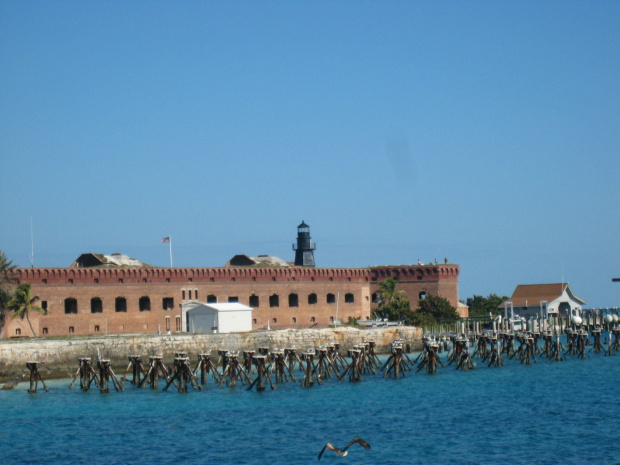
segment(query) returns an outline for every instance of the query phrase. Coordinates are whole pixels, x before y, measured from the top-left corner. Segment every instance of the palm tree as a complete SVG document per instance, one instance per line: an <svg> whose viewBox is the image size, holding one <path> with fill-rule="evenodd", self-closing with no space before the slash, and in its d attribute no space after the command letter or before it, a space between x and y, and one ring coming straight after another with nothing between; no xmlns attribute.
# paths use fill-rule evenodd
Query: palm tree
<svg viewBox="0 0 620 465"><path fill-rule="evenodd" d="M398 280L390 277L381 282L378 287L379 297L379 305L373 312L374 316L380 316L383 318L387 318L393 321L410 320L412 316L409 302L405 292L397 289Z"/></svg>
<svg viewBox="0 0 620 465"><path fill-rule="evenodd" d="M6 316L6 306L11 299L11 294L8 288L15 282L15 278L13 277L13 273L16 266L8 259L3 251L0 251L0 336L2 333Z"/></svg>
<svg viewBox="0 0 620 465"><path fill-rule="evenodd" d="M7 304L7 309L14 312L11 318L13 319L18 317L23 320L24 316L27 320L34 337L36 337L35 333L29 318L29 311L35 311L40 313L43 315L47 315L47 310L37 306L33 305L40 298L37 296L31 297L31 283L23 283L18 286L13 295L13 299Z"/></svg>
<svg viewBox="0 0 620 465"><path fill-rule="evenodd" d="M396 292L397 281L390 277L385 280L379 284L378 288L380 300L380 306L388 306L393 297Z"/></svg>

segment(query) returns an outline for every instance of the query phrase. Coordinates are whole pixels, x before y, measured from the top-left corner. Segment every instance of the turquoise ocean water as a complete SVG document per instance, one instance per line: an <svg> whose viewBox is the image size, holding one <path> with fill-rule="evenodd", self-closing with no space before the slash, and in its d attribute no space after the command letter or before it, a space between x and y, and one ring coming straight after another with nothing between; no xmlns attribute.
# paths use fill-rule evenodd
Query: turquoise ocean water
<svg viewBox="0 0 620 465"><path fill-rule="evenodd" d="M439 369L436 375L408 372L406 379L383 379L382 374L365 376L364 381L355 384L328 378L321 387L303 388L297 382L278 385L276 390L246 391L244 386L216 388L211 378L205 390L179 394L173 386L168 392L140 390L126 382L126 392L101 394L96 387L84 394L77 386L69 390L70 379L49 381L50 393L27 394L28 382L11 391L0 391L0 464L232 464L267 465L317 463L317 455L327 440L343 447L356 435L366 439L373 448L367 451L356 445L345 458L327 452L319 463L386 464L620 464L620 355L610 357L593 353L585 360L570 357L564 362L551 362L539 357L539 363L528 366L506 358L504 368L488 368L478 361L478 369L467 372L456 371L454 366Z"/></svg>

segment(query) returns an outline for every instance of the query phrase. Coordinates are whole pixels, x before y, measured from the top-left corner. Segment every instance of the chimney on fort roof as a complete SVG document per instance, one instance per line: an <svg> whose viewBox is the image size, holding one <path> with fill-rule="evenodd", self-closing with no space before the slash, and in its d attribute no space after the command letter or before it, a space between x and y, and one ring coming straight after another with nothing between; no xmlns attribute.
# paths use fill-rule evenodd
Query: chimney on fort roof
<svg viewBox="0 0 620 465"><path fill-rule="evenodd" d="M295 266L315 267L313 251L317 248L315 244L312 244L309 231L309 226L303 221L297 228L298 229L297 242L297 248L294 243L292 249L296 251L295 258Z"/></svg>

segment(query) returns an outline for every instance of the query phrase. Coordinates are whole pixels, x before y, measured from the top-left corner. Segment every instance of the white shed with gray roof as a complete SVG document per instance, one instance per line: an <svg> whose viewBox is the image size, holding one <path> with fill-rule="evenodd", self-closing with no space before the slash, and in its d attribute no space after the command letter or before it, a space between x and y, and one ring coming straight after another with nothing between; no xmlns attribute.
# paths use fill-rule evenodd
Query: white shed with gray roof
<svg viewBox="0 0 620 465"><path fill-rule="evenodd" d="M194 301L182 303L182 321L183 327L187 332L194 333L219 333L246 332L252 330L252 307L241 304L237 302L225 303L203 303Z"/></svg>

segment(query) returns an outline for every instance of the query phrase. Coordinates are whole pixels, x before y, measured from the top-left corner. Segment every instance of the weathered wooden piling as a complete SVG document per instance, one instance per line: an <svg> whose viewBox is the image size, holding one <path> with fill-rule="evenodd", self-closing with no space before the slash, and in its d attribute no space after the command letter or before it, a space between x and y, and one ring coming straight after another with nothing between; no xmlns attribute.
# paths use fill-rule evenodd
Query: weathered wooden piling
<svg viewBox="0 0 620 465"><path fill-rule="evenodd" d="M292 347L290 348L285 348L285 356L287 361L287 365L290 372L294 372L295 368L295 364L297 363L300 371L303 371L303 362L297 352L296 348Z"/></svg>
<svg viewBox="0 0 620 465"><path fill-rule="evenodd" d="M238 379L244 386L246 381L251 384L251 381L242 364L240 364L238 359L239 355L238 352L226 351L224 357L226 360L225 365L226 367L221 376L220 385L225 381L228 387L235 387Z"/></svg>
<svg viewBox="0 0 620 465"><path fill-rule="evenodd" d="M265 390L264 380L267 379L270 385L272 390L275 390L275 387L270 378L269 373L266 367L266 362L268 355L263 354L253 355L253 361L257 369L257 376L255 380L251 383L247 390L251 390L256 384L256 388L258 392Z"/></svg>
<svg viewBox="0 0 620 465"><path fill-rule="evenodd" d="M178 387L178 392L183 393L187 392L190 383L193 388L202 391L202 386L198 384L197 379L191 369L189 362L189 358L186 353L177 353L174 360L173 373L170 377L167 384L162 391L166 391L173 382Z"/></svg>
<svg viewBox="0 0 620 465"><path fill-rule="evenodd" d="M271 352L271 356L273 359L274 364L275 380L276 384L278 383L289 382L289 374L291 379L294 383L297 381L295 377L288 367L284 349L275 349Z"/></svg>
<svg viewBox="0 0 620 465"><path fill-rule="evenodd" d="M558 331L555 335L555 342L553 346L552 353L550 360L555 361L561 361L565 360L565 357L563 347L560 336L561 335Z"/></svg>
<svg viewBox="0 0 620 465"><path fill-rule="evenodd" d="M257 353L253 350L245 350L243 353L243 367L249 375L252 371L253 365L253 359L255 353Z"/></svg>
<svg viewBox="0 0 620 465"><path fill-rule="evenodd" d="M614 329L610 331L609 340L609 349L608 354L611 355L616 355L620 345L620 329ZM612 344L612 340L613 338L613 342Z"/></svg>
<svg viewBox="0 0 620 465"><path fill-rule="evenodd" d="M38 361L27 361L26 365L30 372L30 388L28 389L28 393L33 394L37 393L38 381L40 380L43 386L45 391L47 392L49 391L41 375L39 370L39 366L40 362Z"/></svg>
<svg viewBox="0 0 620 465"><path fill-rule="evenodd" d="M468 371L476 368L476 364L472 360L469 349L469 340L465 340L463 350L461 351L458 363L456 369L460 369L463 371Z"/></svg>
<svg viewBox="0 0 620 465"><path fill-rule="evenodd" d="M512 332L501 332L500 337L502 340L502 351L508 358L512 358L515 356L516 352L514 345L515 339L515 334Z"/></svg>
<svg viewBox="0 0 620 465"><path fill-rule="evenodd" d="M365 358L365 362L369 370L374 374L381 369L381 363L375 352L376 344L374 341L363 341ZM399 344L403 349L403 354L405 354L403 340L398 340L393 342L393 344Z"/></svg>
<svg viewBox="0 0 620 465"><path fill-rule="evenodd" d="M391 353L386 363L383 368L384 372L384 378L391 374L397 379L401 376L406 378L405 372L413 369L408 364L405 357L404 347L400 341L396 342L393 342L391 346Z"/></svg>
<svg viewBox="0 0 620 465"><path fill-rule="evenodd" d="M304 377L300 384L304 387L310 387L314 385L313 379L317 378L316 379L320 386L322 382L320 378L314 374L314 357L315 353L314 350L308 350L301 354L301 359L305 364L304 373Z"/></svg>
<svg viewBox="0 0 620 465"><path fill-rule="evenodd" d="M363 380L362 375L364 371L364 347L357 344L354 348L348 351L348 354L351 359L350 363L338 380L342 380L348 373L350 382L358 382Z"/></svg>
<svg viewBox="0 0 620 465"><path fill-rule="evenodd" d="M117 379L110 364L110 360L104 359L98 361L98 365L100 376L100 393L109 393L108 381L112 380L114 386L117 392L125 390L122 385Z"/></svg>
<svg viewBox="0 0 620 465"><path fill-rule="evenodd" d="M496 334L492 334L487 339L490 345L490 349L488 353L489 362L487 367L503 367L504 365L503 359L501 355L501 350L499 347L499 343L500 343ZM486 362L486 359L482 360Z"/></svg>
<svg viewBox="0 0 620 465"><path fill-rule="evenodd" d="M126 371L126 375L131 369L132 375L131 383L136 386L139 386L141 383L143 378L146 377L146 373L144 370L141 357L137 355L131 355L128 357L129 363Z"/></svg>
<svg viewBox="0 0 620 465"><path fill-rule="evenodd" d="M331 343L327 345L328 352L328 356L333 364L336 368L336 371L339 377L341 370L345 370L347 365L344 358L339 351L340 345L337 343Z"/></svg>
<svg viewBox="0 0 620 465"><path fill-rule="evenodd" d="M198 354L198 363L194 371L194 376L197 376L197 373L200 372L200 381L201 385L206 385L207 383L208 374L210 373L215 381L217 381L218 385L221 385L221 379L216 367L211 359L210 351L206 352Z"/></svg>
<svg viewBox="0 0 620 465"><path fill-rule="evenodd" d="M477 348L473 355L474 359L477 356L484 361L489 357L489 336L485 333L481 333L477 338L476 344Z"/></svg>
<svg viewBox="0 0 620 465"><path fill-rule="evenodd" d="M313 375L316 375L319 379L323 380L335 374L338 375L338 371L336 366L332 363L331 359L328 354L328 348L325 346L315 349L315 356L319 358L313 370Z"/></svg>
<svg viewBox="0 0 620 465"><path fill-rule="evenodd" d="M525 332L517 336L517 339L520 343L519 349L517 351L516 356L517 360L521 361L521 364L530 365L532 360L537 363L534 353L534 339L529 332Z"/></svg>
<svg viewBox="0 0 620 465"><path fill-rule="evenodd" d="M532 351L533 349L533 354L536 355L541 353L541 349L538 343L540 339L542 334L540 330L535 330L537 331L533 331L530 333L533 340L533 344ZM539 321L538 326L540 329L540 323Z"/></svg>
<svg viewBox="0 0 620 465"><path fill-rule="evenodd" d="M158 389L158 383L160 376L167 381L169 377L169 373L163 362L163 355L155 355L149 357L149 370L140 383L138 387L145 387L146 382L150 385L151 389Z"/></svg>
<svg viewBox="0 0 620 465"><path fill-rule="evenodd" d="M597 353L606 352L602 344L602 327L598 326L592 328L591 332L593 339L593 346L591 350L591 352Z"/></svg>
<svg viewBox="0 0 620 465"><path fill-rule="evenodd" d="M221 365L221 373L222 373L226 372L228 361L228 350L218 350L218 353L219 357L217 365Z"/></svg>
<svg viewBox="0 0 620 465"><path fill-rule="evenodd" d="M96 386L100 386L99 380L97 375L92 366L91 358L89 357L78 358L79 362L79 367L68 389L72 389L77 376L79 375L80 379L80 383L82 391L87 392L90 388L91 384L94 382Z"/></svg>
<svg viewBox="0 0 620 465"><path fill-rule="evenodd" d="M423 350L416 360L416 364L420 359L420 362L417 367L416 373L420 372L424 368L426 368L426 374L437 374L437 365L439 364L443 367L445 367L441 361L440 357L438 354L439 343L433 338L423 338Z"/></svg>

